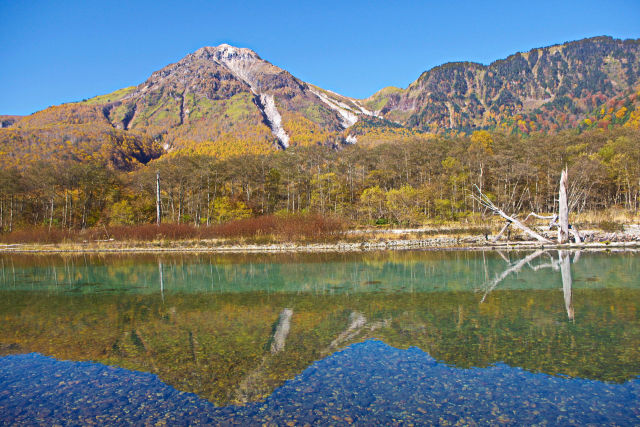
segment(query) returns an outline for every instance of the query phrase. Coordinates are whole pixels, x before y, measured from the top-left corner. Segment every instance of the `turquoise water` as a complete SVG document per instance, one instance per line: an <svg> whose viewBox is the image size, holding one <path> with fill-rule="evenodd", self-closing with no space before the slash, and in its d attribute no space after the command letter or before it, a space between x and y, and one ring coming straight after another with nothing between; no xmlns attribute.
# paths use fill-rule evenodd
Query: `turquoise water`
<svg viewBox="0 0 640 427"><path fill-rule="evenodd" d="M368 424L372 422L531 424L548 420L551 424L638 423L637 378L640 372L640 254L633 252L511 252L415 251L386 253L214 256L0 256L0 357L0 403L0 418L6 423L19 422L37 413L41 424L68 423L76 410L77 419L126 422L183 422L296 423ZM115 366L137 386L123 390L100 369L86 367ZM74 405L76 393L97 393L98 399ZM163 396L160 407L145 400L154 389ZM27 367L40 376L14 374ZM66 375L74 386L52 388L46 384L67 384ZM53 383L46 381L52 371L60 372ZM508 396L498 395L500 385L509 389ZM516 393L524 386L533 398ZM439 383L447 392L429 385ZM138 381L145 372L153 375ZM148 411L133 411L143 405Z"/></svg>

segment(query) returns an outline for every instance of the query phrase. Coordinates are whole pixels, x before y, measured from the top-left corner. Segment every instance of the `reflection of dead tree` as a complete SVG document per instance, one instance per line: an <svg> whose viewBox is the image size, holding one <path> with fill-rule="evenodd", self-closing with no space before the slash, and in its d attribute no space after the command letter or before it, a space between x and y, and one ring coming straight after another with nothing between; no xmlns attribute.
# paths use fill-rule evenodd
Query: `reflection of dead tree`
<svg viewBox="0 0 640 427"><path fill-rule="evenodd" d="M294 311L286 307L280 314L278 323L273 338L271 345L271 353L275 354L283 350L285 346L285 342L290 330L290 321Z"/></svg>
<svg viewBox="0 0 640 427"><path fill-rule="evenodd" d="M568 318L573 321L574 319L574 311L572 297L572 279L570 263L570 258L568 254L564 251L560 250L558 253L563 285L563 291L565 303L565 307L567 312Z"/></svg>
<svg viewBox="0 0 640 427"><path fill-rule="evenodd" d="M502 251L498 250L497 252L500 257L508 264L510 264L511 263L510 259L506 257L506 256Z"/></svg>
<svg viewBox="0 0 640 427"><path fill-rule="evenodd" d="M532 230L524 224L531 216L540 219L550 220L549 227L558 229L558 243L563 244L569 242L569 232L573 237L575 242L578 243L582 242L582 238L575 227L569 224L569 203L567 195L567 187L568 175L566 167L562 172L559 186L558 211L557 215L544 216L532 212L527 216L523 222L516 219L516 215L510 216L499 208L484 194L480 190L476 185L475 187L479 195L471 195L474 199L487 209L504 218L507 222L492 241L492 243L497 241L512 225L518 228L528 235L541 242L548 243L553 242Z"/></svg>
<svg viewBox="0 0 640 427"><path fill-rule="evenodd" d="M238 404L243 404L265 398L272 390L271 385L274 381L268 376L272 361L280 358L285 347L285 342L290 328L290 324L293 313L292 309L286 308L281 311L271 340L270 351L263 355L262 359L256 368L249 372L240 382L234 392L233 403ZM357 311L352 311L349 316L349 323L346 329L333 340L330 345L323 349L318 349L318 353L322 356L335 352L338 347L352 340L366 332L371 332L390 325L391 319L385 319L381 321L369 322L363 314Z"/></svg>
<svg viewBox="0 0 640 427"><path fill-rule="evenodd" d="M359 334L363 327L366 325L367 321L366 317L361 313L353 310L349 317L349 325L346 330L341 333L331 344L331 347L337 347L340 343L350 339L354 337Z"/></svg>
<svg viewBox="0 0 640 427"><path fill-rule="evenodd" d="M567 315L570 320L574 320L575 316L572 297L572 285L571 262L568 251L558 250L558 260L552 258L547 250L539 250L530 254L524 258L514 263L510 263L503 253L499 255L509 263L509 267L500 274L496 275L494 279L487 283L485 292L480 302L484 302L488 294L492 291L508 276L512 273L519 272L526 264L534 271L548 268L561 271L564 298ZM531 261L543 254L548 255L551 261L545 264L531 265ZM574 256L573 263L575 263L580 259L581 251L577 251Z"/></svg>
<svg viewBox="0 0 640 427"><path fill-rule="evenodd" d="M500 274L495 277L491 282L489 282L485 292L481 300L483 303L487 295L501 283L506 277L512 273L520 271L525 265L545 252L542 250L538 250L524 258L515 263L511 264L510 267L505 270Z"/></svg>
<svg viewBox="0 0 640 427"><path fill-rule="evenodd" d="M234 403L243 404L250 401L254 401L265 396L270 391L265 378L268 374L267 370L270 357L279 353L285 348L285 342L290 330L290 326L293 310L289 308L284 308L280 314L271 341L270 352L264 355L259 365L245 376L239 384L235 391Z"/></svg>
<svg viewBox="0 0 640 427"><path fill-rule="evenodd" d="M372 322L368 322L365 316L361 313L357 311L353 311L349 317L349 325L346 330L339 334L337 338L333 340L330 345L323 353L329 353L342 344L353 339L365 330L370 332L389 325L391 320L387 319L380 321Z"/></svg>
<svg viewBox="0 0 640 427"><path fill-rule="evenodd" d="M159 275L160 287L160 291L163 304L164 302L164 288L163 269L163 263L160 261L158 261Z"/></svg>
<svg viewBox="0 0 640 427"><path fill-rule="evenodd" d="M537 271L546 268L551 268L554 270L559 270L559 266L558 261L553 258L549 253L550 252L545 252L545 256L546 254L550 261L550 262L545 264L531 265L530 263L528 264L530 268L534 271Z"/></svg>

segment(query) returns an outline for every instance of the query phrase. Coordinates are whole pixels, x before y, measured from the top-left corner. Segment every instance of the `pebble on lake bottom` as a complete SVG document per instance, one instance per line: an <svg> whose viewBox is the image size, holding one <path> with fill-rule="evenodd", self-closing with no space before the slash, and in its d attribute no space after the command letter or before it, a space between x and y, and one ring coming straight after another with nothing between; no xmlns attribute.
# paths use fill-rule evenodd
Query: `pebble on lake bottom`
<svg viewBox="0 0 640 427"><path fill-rule="evenodd" d="M247 424L292 425L319 424L399 424L482 425L489 424L528 425L546 422L556 424L599 424L636 425L640 423L640 381L636 379L620 384L547 375L499 364L486 368L462 369L438 362L420 349L399 350L376 340L369 340L351 346L313 364L294 379L287 382L264 401L242 406L217 407L193 394L181 392L167 385L154 375L95 363L60 361L34 353L0 357L0 422L7 424L119 425L132 423L161 425L212 424L243 425Z"/></svg>

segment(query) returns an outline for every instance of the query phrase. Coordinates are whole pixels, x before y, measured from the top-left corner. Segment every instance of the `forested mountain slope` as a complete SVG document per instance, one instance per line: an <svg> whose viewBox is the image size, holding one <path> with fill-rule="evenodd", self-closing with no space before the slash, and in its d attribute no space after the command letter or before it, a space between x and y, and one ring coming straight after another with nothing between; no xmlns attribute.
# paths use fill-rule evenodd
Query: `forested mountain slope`
<svg viewBox="0 0 640 427"><path fill-rule="evenodd" d="M448 63L426 71L406 89L386 88L364 101L366 107L405 126L433 132L449 129L464 129L500 127L510 127L525 133L540 130L554 130L579 126L586 115L612 98L621 98L634 92L640 82L640 40L619 40L608 37L596 37L515 54L486 66L478 63L464 62Z"/></svg>

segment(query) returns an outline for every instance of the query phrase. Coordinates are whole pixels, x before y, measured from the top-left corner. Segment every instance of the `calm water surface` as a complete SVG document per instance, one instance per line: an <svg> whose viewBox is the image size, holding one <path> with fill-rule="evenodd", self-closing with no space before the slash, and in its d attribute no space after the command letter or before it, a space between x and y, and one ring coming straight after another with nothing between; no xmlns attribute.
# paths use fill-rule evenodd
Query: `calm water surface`
<svg viewBox="0 0 640 427"><path fill-rule="evenodd" d="M573 425L600 424L631 425L640 423L640 254L633 252L452 252L440 251L346 254L159 256L0 256L0 424L120 424L165 422L171 424L439 424L443 425L530 424Z"/></svg>

